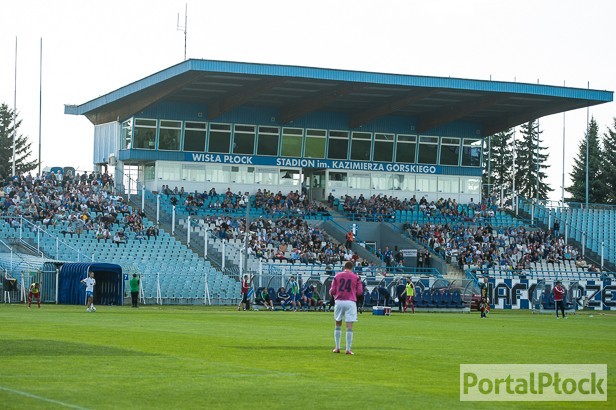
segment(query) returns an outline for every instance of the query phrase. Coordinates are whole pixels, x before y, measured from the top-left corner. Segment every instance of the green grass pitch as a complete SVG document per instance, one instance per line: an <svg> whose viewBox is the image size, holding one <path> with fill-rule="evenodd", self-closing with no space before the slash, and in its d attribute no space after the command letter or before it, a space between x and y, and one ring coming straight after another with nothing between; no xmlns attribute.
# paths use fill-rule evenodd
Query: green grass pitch
<svg viewBox="0 0 616 410"><path fill-rule="evenodd" d="M244 408L265 409L342 408L346 409L455 408L489 409L500 408L615 408L616 360L616 314L582 312L565 320L556 320L551 314L533 315L529 312L493 311L488 320L480 320L478 313L467 314L425 313L385 316L361 315L355 329L353 348L355 355L333 354L333 313L257 311L239 312L230 307L99 307L97 313L86 313L83 307L45 305L40 309L16 305L0 305L0 408L10 409L67 408L109 409ZM608 363L608 401L588 403L522 402L459 402L459 367L460 363Z"/></svg>

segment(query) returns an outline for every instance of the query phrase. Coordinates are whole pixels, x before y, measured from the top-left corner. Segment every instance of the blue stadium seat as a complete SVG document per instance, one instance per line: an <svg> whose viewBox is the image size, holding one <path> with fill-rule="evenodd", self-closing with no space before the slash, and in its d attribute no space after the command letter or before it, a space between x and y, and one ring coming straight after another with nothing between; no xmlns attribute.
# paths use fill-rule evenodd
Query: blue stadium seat
<svg viewBox="0 0 616 410"><path fill-rule="evenodd" d="M451 295L451 307L456 308L462 308L463 304L460 291L458 290L454 290Z"/></svg>
<svg viewBox="0 0 616 410"><path fill-rule="evenodd" d="M422 294L422 302L423 306L428 307L434 307L435 305L433 301L431 293L427 290L425 290Z"/></svg>
<svg viewBox="0 0 616 410"><path fill-rule="evenodd" d="M421 289L420 288L416 288L415 295L415 306L418 307L425 307L428 305L424 302L423 297L423 293Z"/></svg>
<svg viewBox="0 0 616 410"><path fill-rule="evenodd" d="M447 290L441 295L440 307L451 307L452 303L451 292L448 290Z"/></svg>

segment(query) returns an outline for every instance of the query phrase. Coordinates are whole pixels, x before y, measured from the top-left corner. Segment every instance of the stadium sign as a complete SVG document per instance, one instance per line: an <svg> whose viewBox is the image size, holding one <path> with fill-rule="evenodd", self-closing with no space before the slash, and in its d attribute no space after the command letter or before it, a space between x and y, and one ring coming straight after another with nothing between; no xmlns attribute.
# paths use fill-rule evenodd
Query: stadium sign
<svg viewBox="0 0 616 410"><path fill-rule="evenodd" d="M541 294L551 295L554 280L539 281L535 279L498 279L490 278L488 286L491 303L494 308L507 309L533 309L535 305L542 302ZM576 280L563 278L562 281L567 291L567 301L576 304L578 309L585 308L596 310L616 310L616 285L611 279L601 280Z"/></svg>
<svg viewBox="0 0 616 410"><path fill-rule="evenodd" d="M373 172L392 172L422 174L442 174L442 167L434 165L425 165L375 162L321 159L303 158L290 158L224 154L200 153L185 153L185 160L192 162L211 163L235 165L239 164L250 165L307 168L317 168L339 170L366 171Z"/></svg>

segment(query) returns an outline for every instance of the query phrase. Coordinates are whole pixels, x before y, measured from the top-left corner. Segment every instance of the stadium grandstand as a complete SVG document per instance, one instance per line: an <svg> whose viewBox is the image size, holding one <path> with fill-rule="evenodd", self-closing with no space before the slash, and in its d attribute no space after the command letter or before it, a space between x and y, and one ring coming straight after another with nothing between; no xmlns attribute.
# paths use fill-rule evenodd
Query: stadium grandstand
<svg viewBox="0 0 616 410"><path fill-rule="evenodd" d="M366 285L365 302L367 306L393 304L398 286L409 278L416 283L419 309L470 309L478 276L488 275L495 308L548 309L551 285L557 279L565 281L571 306L598 309L616 308L612 295L615 265L616 210L535 201L513 196L511 208L498 207L490 197L482 197L483 138L544 116L612 101L613 92L542 85L190 59L80 105L65 105L65 114L86 116L94 126L93 172L57 167L40 176L25 175L5 178L1 193L0 261L5 277L26 285L24 274L45 275L53 282L55 270L70 262L113 263L123 267L125 281L133 272L142 275L141 299L147 303L193 303L237 304L240 299L240 278L245 274L255 274L254 297L258 300L262 288L273 294L295 274L306 291L311 284L323 300L327 300L330 277L346 260L353 260ZM48 292L45 302L55 302L58 296ZM554 221L560 221L560 231L553 230Z"/></svg>

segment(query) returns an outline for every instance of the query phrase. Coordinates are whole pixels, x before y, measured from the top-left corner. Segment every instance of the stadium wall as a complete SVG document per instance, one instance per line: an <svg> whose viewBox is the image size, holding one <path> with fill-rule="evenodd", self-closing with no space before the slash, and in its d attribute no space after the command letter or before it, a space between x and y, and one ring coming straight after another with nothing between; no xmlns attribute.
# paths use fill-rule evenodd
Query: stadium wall
<svg viewBox="0 0 616 410"><path fill-rule="evenodd" d="M93 156L93 164L108 164L111 155L114 155L117 159L118 155L121 131L121 124L117 121L95 126L94 133Z"/></svg>

